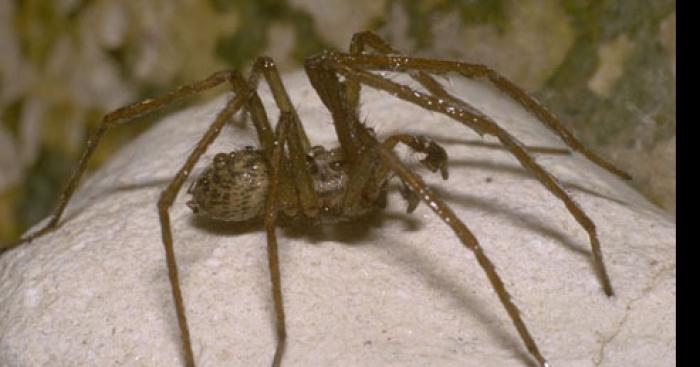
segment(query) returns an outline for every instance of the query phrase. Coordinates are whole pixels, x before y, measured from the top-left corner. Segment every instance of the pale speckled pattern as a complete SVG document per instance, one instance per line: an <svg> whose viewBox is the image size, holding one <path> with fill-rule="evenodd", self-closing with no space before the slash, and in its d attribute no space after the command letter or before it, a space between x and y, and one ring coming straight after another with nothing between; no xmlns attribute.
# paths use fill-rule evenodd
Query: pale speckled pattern
<svg viewBox="0 0 700 367"><path fill-rule="evenodd" d="M212 219L227 221L238 222L262 216L264 210L266 193L268 189L268 169L262 151L251 149L237 150L227 153L218 153L202 174L196 178L195 183L186 191L193 196L187 203L194 213Z"/></svg>
<svg viewBox="0 0 700 367"><path fill-rule="evenodd" d="M645 201L627 185L576 156L539 156L538 160L557 175L597 225L617 298L606 299L594 274L587 237L561 203L520 167L514 158L502 150L482 146L479 136L433 113L427 113L386 96L364 92L363 115L382 137L396 131L424 132L445 147L450 157L450 181L444 182L424 169L420 171L474 232L497 267L551 366L670 366L675 364L675 222ZM220 99L169 116L122 151L83 185L58 231L0 257L0 366L181 366L178 331L167 278L156 208L157 196L181 164L224 101ZM529 366L534 365L473 257L423 204L411 215L404 214L405 203L394 189L385 215L350 226L305 231L278 229L289 342L282 366ZM184 189L171 210L176 250L198 366L268 366L273 350L273 317L263 231L256 227L238 228L210 227L193 220ZM559 147L563 144L502 95L481 84L451 79L450 86L528 144ZM314 143L330 143L334 134L330 119L302 73L286 77L291 97ZM254 129L229 127L202 160L255 143ZM269 107L272 122L278 112Z"/></svg>

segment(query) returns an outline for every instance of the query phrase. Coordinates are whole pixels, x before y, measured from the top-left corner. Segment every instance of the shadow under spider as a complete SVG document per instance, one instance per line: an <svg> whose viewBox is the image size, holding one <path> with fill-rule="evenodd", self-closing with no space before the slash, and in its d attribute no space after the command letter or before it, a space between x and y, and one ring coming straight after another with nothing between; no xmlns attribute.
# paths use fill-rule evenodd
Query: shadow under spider
<svg viewBox="0 0 700 367"><path fill-rule="evenodd" d="M373 240L375 231L380 229L389 221L401 221L408 231L424 230L424 222L410 214L378 210L378 211L352 222L345 222L312 226L298 222L286 220L281 216L278 229L283 232L285 239L305 239L307 243L314 244L330 240L353 246L360 245L369 248L394 266L397 271L412 276L418 268L418 275L427 287L448 298L459 308L464 310L470 315L474 315L474 319L479 320L488 334L506 350L515 350L518 358L532 367L537 365L529 359L527 351L519 345L517 335L512 334L500 327L498 323L487 321L499 318L496 313L480 296L470 294L468 284L445 276L435 264L413 247L401 242L396 238L383 239L381 243ZM264 225L258 220L251 220L234 224L227 222L213 220L197 216L191 216L189 223L195 227L217 235L231 236L264 231ZM478 207L488 207L488 203L481 201ZM493 212L503 209L492 206ZM269 303L269 299L263 297L262 302ZM266 275L261 273L260 279L266 279ZM268 286L265 282L260 286Z"/></svg>
<svg viewBox="0 0 700 367"><path fill-rule="evenodd" d="M398 221L403 224L404 230L411 231L424 230L425 223L414 215L394 211L379 210L365 217L349 222L311 226L288 220L281 214L278 227L287 239L303 239L312 244L331 240L350 245L376 246L375 251L387 251L388 261L396 265L396 270L409 274L418 269L419 276L427 287L451 299L454 304L473 315L476 320L483 320L482 324L487 333L505 349L516 351L517 357L531 366L536 366L535 362L530 361L528 353L518 342L517 336L512 335L495 323L486 321L497 318L496 313L485 304L484 300L471 294L466 284L453 279L442 274L431 261L413 248L393 239L373 242L375 231L383 228L387 222ZM431 189L451 203L470 208L477 208L490 214L504 216L518 226L544 235L566 245L570 249L588 258L589 252L571 243L565 234L533 219L531 215L500 206L475 195L461 194L442 190L431 185ZM234 223L213 220L188 213L187 224L212 234L231 237L254 232L264 232L263 222L256 220ZM480 167L490 171L521 175L528 178L527 173L518 167L490 162L464 159L455 159L450 161L451 167ZM165 177L138 182L118 184L94 194L103 195L160 187L170 180ZM190 264L199 261L182 253L182 264ZM394 183L387 189L393 192L399 187ZM70 214L63 220L68 220L75 215ZM395 194L393 200L400 200ZM271 302L266 297L263 302ZM266 277L261 273L261 280ZM75 210L76 215L82 211Z"/></svg>
<svg viewBox="0 0 700 367"><path fill-rule="evenodd" d="M460 167L479 168L490 171L505 173L522 177L525 180L537 180L517 165L512 165L504 163L497 163L487 160L481 160L465 158L458 159L451 159L449 164L451 168ZM571 183L563 180L559 180L563 187L569 190L573 189L578 191L628 207L631 206L627 202L598 192L575 183Z"/></svg>
<svg viewBox="0 0 700 367"><path fill-rule="evenodd" d="M474 315L474 319L478 320L489 335L506 350L516 351L516 355L519 360L531 367L538 366L529 357L528 351L519 344L517 335L510 333L501 327L498 322L487 322L491 320L497 320L498 316L494 309L486 304L486 300L478 295L469 292L469 283L445 276L440 267L438 267L425 256L417 251L415 247L392 241L389 243L384 243L381 248L377 247L374 251L379 251L385 249L388 256L382 256L395 264L397 269L406 269L405 274L411 275L417 271L418 275L429 288L448 298L461 309L467 311L469 315ZM471 264L464 264L465 268Z"/></svg>
<svg viewBox="0 0 700 367"><path fill-rule="evenodd" d="M534 179L531 175L519 165L515 165L497 164L489 161L465 158L459 159L450 159L450 167L461 166L476 168L476 167L518 175L527 179ZM467 139L444 137L422 134L443 145L455 145L489 149L490 150L499 150L508 153L508 151L503 145L493 142L487 142L482 139ZM611 201L629 208L629 203L595 191L575 183L571 183L562 181L562 185L568 189L573 189L604 199ZM536 154L557 155L571 156L572 152L567 149L554 147L534 146L526 146L528 152Z"/></svg>
<svg viewBox="0 0 700 367"><path fill-rule="evenodd" d="M494 142L489 142L485 141L481 138L475 139L466 139L449 137L445 137L427 134L420 134L443 145L453 145L483 148L493 150L499 150L508 153L508 150L502 144ZM535 146L526 146L527 151L531 153L540 154L563 155L569 156L572 154L570 150L564 148Z"/></svg>
<svg viewBox="0 0 700 367"><path fill-rule="evenodd" d="M457 193L451 192L437 188L433 188L434 192L448 200L451 204L455 204L472 209L476 208L485 212L494 217L499 216L507 218L508 221L524 230L534 232L551 239L564 245L574 252L585 257L589 260L591 253L588 249L573 243L570 236L563 232L555 228L533 218L533 215L510 208L506 208L491 201L484 200L478 196L465 193Z"/></svg>
<svg viewBox="0 0 700 367"><path fill-rule="evenodd" d="M405 230L410 231L420 230L423 226L420 220L408 214L380 210L350 222L316 225L316 223L293 220L280 215L278 222L278 227L287 239L305 239L307 243L312 244L328 241L335 241L354 246L362 244L371 245L374 238L374 231L382 229L388 221L401 221ZM218 235L231 236L264 231L264 223L259 220L251 220L234 223L214 220L192 215L189 222L194 227Z"/></svg>

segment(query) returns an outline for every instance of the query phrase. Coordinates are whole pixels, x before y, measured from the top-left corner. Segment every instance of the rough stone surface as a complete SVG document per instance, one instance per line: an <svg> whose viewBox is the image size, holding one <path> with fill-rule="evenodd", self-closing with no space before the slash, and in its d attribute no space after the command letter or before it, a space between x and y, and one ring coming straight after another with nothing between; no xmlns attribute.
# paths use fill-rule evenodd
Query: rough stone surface
<svg viewBox="0 0 700 367"><path fill-rule="evenodd" d="M363 92L363 117L383 137L398 131L422 132L442 143L450 156L450 180L442 182L437 175L418 169L472 229L495 264L545 356L553 366L669 366L675 364L675 222L619 180L577 155L538 155L537 160L554 173L596 223L617 297L605 298L593 267L587 235L559 201L489 137L482 138L456 123L377 92ZM0 366L176 366L182 364L178 329L167 277L156 206L157 196L178 169L224 101L224 97L171 115L127 146L121 153L82 185L57 231L0 257ZM473 256L424 204L413 215L404 214L405 203L393 189L386 212L355 224L317 229L283 228L279 230L281 266L289 340L282 366L534 366L531 359ZM196 358L200 366L269 366L274 349L273 318L264 236L260 226L212 225L196 220L184 204L188 197L183 190L171 211L175 243ZM484 84L451 79L450 88L491 116L528 145L563 147L561 142L505 96ZM334 139L334 126L302 73L286 77L293 100L313 142L331 145ZM198 171L218 152L256 144L254 128L227 127L198 166ZM273 122L278 113L264 95Z"/></svg>

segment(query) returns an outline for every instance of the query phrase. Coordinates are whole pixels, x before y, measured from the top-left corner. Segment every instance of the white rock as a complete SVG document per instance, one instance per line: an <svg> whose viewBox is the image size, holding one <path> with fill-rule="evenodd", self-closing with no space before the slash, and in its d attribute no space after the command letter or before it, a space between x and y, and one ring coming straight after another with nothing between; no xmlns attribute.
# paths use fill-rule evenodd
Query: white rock
<svg viewBox="0 0 700 367"><path fill-rule="evenodd" d="M494 143L443 117L364 88L362 115L383 137L398 131L422 132L442 142L450 157L450 181L419 168L420 172L475 233L502 276L540 348L553 366L666 366L675 365L675 223L622 182L577 155L538 155L538 160L560 179L597 225L616 297L607 299L594 272L587 235L561 203L519 165L509 152L481 144ZM172 114L124 148L114 159L85 182L66 212L59 230L0 257L0 366L182 366L179 333L169 287L156 205L158 197L224 102L223 98ZM405 204L394 188L387 211L372 219L338 228L278 230L289 345L282 366L530 366L535 365L472 254L424 204L412 216L404 213ZM274 328L264 234L260 227L215 226L200 224L184 204L188 197L183 190L171 210L176 250L195 353L199 366L269 366L274 350ZM476 105L528 145L563 147L562 143L525 111L488 85L451 78L455 93ZM289 92L314 143L333 144L334 130L329 117L302 72L286 77ZM257 144L253 128L227 127L198 166L199 171L217 153ZM273 122L278 114L265 91L264 98Z"/></svg>

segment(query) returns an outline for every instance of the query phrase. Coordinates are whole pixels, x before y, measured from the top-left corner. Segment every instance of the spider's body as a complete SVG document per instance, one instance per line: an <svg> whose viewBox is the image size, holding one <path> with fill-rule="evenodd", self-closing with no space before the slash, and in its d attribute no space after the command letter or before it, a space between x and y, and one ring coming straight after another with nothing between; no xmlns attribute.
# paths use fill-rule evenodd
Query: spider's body
<svg viewBox="0 0 700 367"><path fill-rule="evenodd" d="M175 254L169 209L198 161L232 116L240 110L246 110L258 134L260 147L219 154L189 190L193 197L188 204L195 213L219 220L236 222L259 218L264 221L275 315L277 343L272 365L279 367L285 351L286 331L276 230L278 214L295 219L310 219L316 223L347 221L367 214L384 205L388 180L395 177L402 183L401 193L408 202L409 213L421 200L447 224L464 246L471 250L509 316L528 351L541 367L548 366L495 267L472 232L439 196L432 192L426 183L394 154L393 150L399 143L425 156L421 163L447 180L447 155L442 147L425 137L399 133L379 142L370 128L360 121L360 87L365 86L380 90L420 107L443 115L482 135L493 136L550 192L561 201L589 236L596 269L605 294L612 296L613 290L605 265L595 224L555 178L537 162L527 147L496 122L444 88L431 74L457 73L468 78L485 78L511 97L555 133L571 148L607 170L624 178L629 176L584 147L561 123L558 119L520 88L487 66L440 60L405 57L372 32L362 32L354 36L348 53L327 51L306 60L305 69L310 82L331 115L340 147L334 149L312 146L273 61L263 56L257 60L248 80L235 70L218 72L203 80L186 85L160 96L120 108L106 115L88 142L86 150L51 219L44 227L24 238L20 243L30 241L55 229L67 204L74 192L92 154L107 130L176 101L222 84L229 84L236 93L216 117L172 180L163 191L157 204L168 273L180 331L185 365L195 367L195 361ZM256 90L264 76L280 113L277 125L273 128ZM410 87L387 78L377 71L402 72L414 79L422 88Z"/></svg>
<svg viewBox="0 0 700 367"><path fill-rule="evenodd" d="M264 206L269 184L270 163L264 156L264 152L247 146L245 150L216 154L212 162L202 173L188 190L193 199L186 203L195 214L215 220L237 222L258 219L264 214ZM349 181L350 173L340 148L327 149L322 146L312 146L305 157L305 163L310 175L317 201L318 210L305 213L302 209L301 197L296 193L291 206L280 210L289 219L314 223L335 223L348 221L368 214L385 206L386 192L386 183L392 177L385 172L380 171L380 165L372 165L369 171L369 185L356 205L348 205L343 202Z"/></svg>

